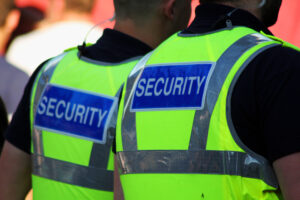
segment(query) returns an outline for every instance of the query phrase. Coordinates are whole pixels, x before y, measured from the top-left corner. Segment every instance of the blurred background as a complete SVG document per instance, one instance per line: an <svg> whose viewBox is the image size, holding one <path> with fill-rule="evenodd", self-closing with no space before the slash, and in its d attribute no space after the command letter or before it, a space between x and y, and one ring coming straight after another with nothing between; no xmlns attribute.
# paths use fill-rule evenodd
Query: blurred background
<svg viewBox="0 0 300 200"><path fill-rule="evenodd" d="M283 0L283 2L277 24L271 28L272 32L277 36L299 47L300 47L300 1L298 0ZM93 19L96 24L101 21L112 17L114 8L113 7L113 0L96 0L96 4L93 11ZM47 10L48 0L16 0L18 6L35 6L39 8L44 11ZM108 27L112 27L114 23L106 23L102 25L103 28ZM198 0L193 0L193 7L198 6Z"/></svg>
<svg viewBox="0 0 300 200"><path fill-rule="evenodd" d="M38 66L40 64L47 59L55 56L63 52L63 50L80 45L85 41L88 43L94 43L101 35L104 28L112 28L114 24L114 20L108 20L113 18L114 12L113 0L88 0L84 1L80 0L14 0L21 13L19 24L13 33L5 48L3 54L8 62L29 75L31 75ZM278 37L299 47L300 47L300 17L299 9L300 11L300 1L296 0L283 0L283 1L277 24L271 27L271 31ZM199 4L199 0L192 0L192 4L193 10ZM95 24L100 24L90 32L89 31ZM191 20L192 21L194 17L194 11Z"/></svg>

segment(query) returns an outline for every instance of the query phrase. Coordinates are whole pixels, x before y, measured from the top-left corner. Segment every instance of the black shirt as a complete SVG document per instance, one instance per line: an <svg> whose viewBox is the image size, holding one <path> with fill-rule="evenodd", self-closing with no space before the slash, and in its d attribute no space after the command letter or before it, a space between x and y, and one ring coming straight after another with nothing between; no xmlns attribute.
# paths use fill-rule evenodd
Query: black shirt
<svg viewBox="0 0 300 200"><path fill-rule="evenodd" d="M280 158L300 151L300 128L298 124L300 109L299 103L300 95L300 58L300 54L298 51L278 46L269 49L257 56L246 68L238 80L234 89L231 104L231 109L233 123L238 135L244 144L253 151L263 156L272 162ZM195 20L192 23L183 33L188 34L200 34L212 32L226 27L227 14L233 11L235 8L216 4L203 4L197 7ZM255 16L244 10L238 9L231 14L230 19L232 22L233 26L243 26L251 28L259 32L262 31L268 34L272 34Z"/></svg>
<svg viewBox="0 0 300 200"><path fill-rule="evenodd" d="M115 30L105 29L101 38L94 45L84 48L80 48L83 56L97 61L114 63L118 63L125 60L135 57L144 55L152 50L149 46L138 40ZM30 144L31 140L30 127L30 99L31 91L35 77L36 77L43 64L41 64L33 74L30 79L25 89L24 94L18 107L13 117L12 121L5 134L5 139L18 148L25 152L30 153Z"/></svg>
<svg viewBox="0 0 300 200"><path fill-rule="evenodd" d="M8 122L6 109L4 104L1 98L0 99L0 154L1 152L4 141L4 138L3 133L7 127L8 126Z"/></svg>

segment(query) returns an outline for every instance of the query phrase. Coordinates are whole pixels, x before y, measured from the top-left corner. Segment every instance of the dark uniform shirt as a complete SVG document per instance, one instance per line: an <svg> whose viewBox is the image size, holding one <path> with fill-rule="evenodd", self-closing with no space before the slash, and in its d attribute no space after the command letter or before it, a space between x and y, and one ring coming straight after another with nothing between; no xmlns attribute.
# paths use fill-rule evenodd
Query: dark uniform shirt
<svg viewBox="0 0 300 200"><path fill-rule="evenodd" d="M1 152L4 141L3 133L7 127L8 125L7 113L6 110L3 100L0 97L0 154Z"/></svg>
<svg viewBox="0 0 300 200"><path fill-rule="evenodd" d="M253 151L263 156L272 162L280 158L300 151L300 128L298 124L300 109L299 103L300 93L300 53L293 49L277 46L269 49L257 56L246 68L238 80L234 89L231 104L231 108L233 123L238 135L244 144ZM202 34L216 31L226 27L227 14L233 11L234 8L226 6L214 4L204 4L197 7L196 12L196 17L189 28L183 31L186 34ZM243 26L251 28L259 32L262 31L268 34L272 33L255 17L246 11L239 9L232 13L230 19L232 22L233 26Z"/></svg>
<svg viewBox="0 0 300 200"><path fill-rule="evenodd" d="M135 57L144 55L152 50L149 46L138 40L120 32L113 30L109 29L105 29L101 38L97 42L97 43L91 46L83 48L80 48L83 56L93 60L105 62L116 63ZM5 139L18 148L25 152L30 153L30 143L31 139L30 128L30 99L31 89L33 85L34 80L43 65L42 63L33 74L28 83L25 89L24 94L10 125L7 130L5 134Z"/></svg>

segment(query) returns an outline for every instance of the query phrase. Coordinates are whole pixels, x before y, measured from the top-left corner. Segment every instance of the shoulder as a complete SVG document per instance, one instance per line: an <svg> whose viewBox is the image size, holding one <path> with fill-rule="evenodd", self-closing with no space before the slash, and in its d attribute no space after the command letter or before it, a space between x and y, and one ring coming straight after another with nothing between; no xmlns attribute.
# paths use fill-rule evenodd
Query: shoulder
<svg viewBox="0 0 300 200"><path fill-rule="evenodd" d="M300 131L298 124L298 115L300 111L298 100L300 96L299 78L300 72L300 53L293 49L280 46L276 46L264 51L254 58L248 65L238 79L234 88L231 101L233 122L239 136L248 147L257 153L265 157L272 162L280 158L295 152L299 150L298 134Z"/></svg>
<svg viewBox="0 0 300 200"><path fill-rule="evenodd" d="M294 49L286 47L281 46L277 46L266 50L256 57L253 61L257 64L261 64L267 67L269 65L274 69L279 69L280 71L293 70L299 70L297 66L300 65L300 52Z"/></svg>
<svg viewBox="0 0 300 200"><path fill-rule="evenodd" d="M275 46L262 52L251 61L239 79L245 79L252 82L256 87L260 87L260 89L267 88L272 88L277 89L273 87L280 83L286 85L295 83L295 81L298 81L298 76L300 73L300 52L290 48L286 47L279 46ZM295 87L297 85L292 85Z"/></svg>

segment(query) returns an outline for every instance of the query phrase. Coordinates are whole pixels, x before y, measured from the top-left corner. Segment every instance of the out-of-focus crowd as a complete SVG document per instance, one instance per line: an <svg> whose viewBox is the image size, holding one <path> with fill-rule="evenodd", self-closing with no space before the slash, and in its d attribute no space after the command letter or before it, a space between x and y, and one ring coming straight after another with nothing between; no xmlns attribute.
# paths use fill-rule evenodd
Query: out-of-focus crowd
<svg viewBox="0 0 300 200"><path fill-rule="evenodd" d="M1 55L0 60L0 82L1 110L7 112L7 119L5 115L1 116L1 132L3 132L7 125L12 114L15 110L21 97L28 78L33 73L37 66L47 59L56 56L68 48L76 47L84 42L89 43L93 43L101 36L102 31L98 26L94 27L95 24L92 19L92 11L95 1L58 0L47 0L47 7L44 11L36 5L17 6L17 3L12 0L1 0L0 9L0 51ZM1 135L1 145L3 141L2 134Z"/></svg>

